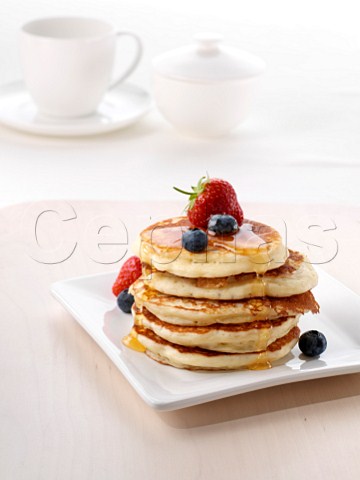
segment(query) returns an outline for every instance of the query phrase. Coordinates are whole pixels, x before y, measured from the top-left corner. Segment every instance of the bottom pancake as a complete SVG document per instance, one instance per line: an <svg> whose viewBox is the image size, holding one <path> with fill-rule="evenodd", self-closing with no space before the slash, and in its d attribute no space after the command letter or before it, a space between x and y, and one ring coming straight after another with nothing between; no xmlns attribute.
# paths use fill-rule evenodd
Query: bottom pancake
<svg viewBox="0 0 360 480"><path fill-rule="evenodd" d="M143 310L133 309L135 324L144 326L146 328L151 330L160 337L172 343L189 347L198 347L215 351L231 353L242 353L263 351L271 344L278 339L286 335L291 329L297 325L300 315L291 317L283 317L270 321L257 321L245 323L225 325L223 324L215 324L207 326L183 326L175 325L164 322L159 319L145 308Z"/></svg>
<svg viewBox="0 0 360 480"><path fill-rule="evenodd" d="M133 333L146 350L147 355L158 362L180 368L195 370L236 370L246 368L251 369L266 368L274 362L286 356L296 344L298 340L300 332L299 327L294 327L284 336L269 345L265 351L253 353L226 353L216 352L195 347L186 347L174 344L167 341L157 335L153 331L138 325L134 325L133 329Z"/></svg>

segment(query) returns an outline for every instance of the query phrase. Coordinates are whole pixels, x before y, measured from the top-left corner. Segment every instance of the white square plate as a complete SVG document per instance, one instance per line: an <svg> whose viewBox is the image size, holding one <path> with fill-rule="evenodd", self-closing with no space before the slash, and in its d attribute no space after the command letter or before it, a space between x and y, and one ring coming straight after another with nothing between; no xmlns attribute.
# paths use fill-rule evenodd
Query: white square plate
<svg viewBox="0 0 360 480"><path fill-rule="evenodd" d="M313 292L321 308L320 315L305 315L300 322L301 330L317 329L324 333L328 342L328 349L318 358L310 359L303 356L297 347L285 358L269 370L255 371L246 370L231 372L196 372L178 369L160 364L152 360L145 355L128 349L122 344L121 339L129 332L132 325L132 317L123 313L117 308L115 298L110 290L117 273L109 273L71 279L52 284L52 293L76 319L98 344L115 364L142 398L152 407L161 410L173 410L263 388L287 383L360 371L360 331L358 318L360 310L360 297L332 277L320 270L319 275L319 284Z"/></svg>

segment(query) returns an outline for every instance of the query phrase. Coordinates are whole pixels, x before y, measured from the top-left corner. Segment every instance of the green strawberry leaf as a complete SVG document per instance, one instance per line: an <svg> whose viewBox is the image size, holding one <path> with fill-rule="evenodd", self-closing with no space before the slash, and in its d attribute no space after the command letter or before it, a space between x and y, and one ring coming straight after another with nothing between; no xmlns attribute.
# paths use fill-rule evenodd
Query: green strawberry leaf
<svg viewBox="0 0 360 480"><path fill-rule="evenodd" d="M207 176L205 176L201 177L196 186L191 186L191 187L193 191L191 192L186 191L174 186L173 188L180 193L184 194L189 196L189 202L187 206L186 205L186 210L191 210L193 207L198 196L203 193L206 187L206 186L210 181L209 175L207 173Z"/></svg>

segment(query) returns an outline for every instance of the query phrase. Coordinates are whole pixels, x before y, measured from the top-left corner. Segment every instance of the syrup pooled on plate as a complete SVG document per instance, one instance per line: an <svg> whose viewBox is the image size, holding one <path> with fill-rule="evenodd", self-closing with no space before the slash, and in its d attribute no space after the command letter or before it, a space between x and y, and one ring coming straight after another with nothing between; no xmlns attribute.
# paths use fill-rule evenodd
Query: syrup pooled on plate
<svg viewBox="0 0 360 480"><path fill-rule="evenodd" d="M147 350L146 349L140 342L136 337L136 333L132 328L131 332L122 339L123 344L129 348L138 352L144 352Z"/></svg>

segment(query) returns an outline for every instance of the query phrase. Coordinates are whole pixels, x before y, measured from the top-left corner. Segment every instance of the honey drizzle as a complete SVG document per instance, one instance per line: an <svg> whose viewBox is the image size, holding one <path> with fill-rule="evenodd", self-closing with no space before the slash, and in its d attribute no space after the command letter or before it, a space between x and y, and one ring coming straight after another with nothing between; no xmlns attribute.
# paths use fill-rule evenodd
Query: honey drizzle
<svg viewBox="0 0 360 480"><path fill-rule="evenodd" d="M256 274L256 282L255 284L256 296L263 297L267 296L266 295L266 286L267 288L266 280L263 274L257 273Z"/></svg>
<svg viewBox="0 0 360 480"><path fill-rule="evenodd" d="M253 258L255 266L254 269L260 273L264 273L267 269L268 260L266 259L271 242L277 238L278 233L271 230L265 225L245 220L236 234L219 236L208 233L208 252L214 249L219 250L219 249ZM182 248L182 234L192 226L187 217L180 217L158 226L154 225L143 231L141 248L144 255L150 257L155 250L159 255L164 251L168 253L174 249L175 260Z"/></svg>
<svg viewBox="0 0 360 480"><path fill-rule="evenodd" d="M266 370L272 368L271 362L268 359L267 351L265 351L259 353L257 358L255 362L247 367L248 370L253 370L257 371L262 370Z"/></svg>
<svg viewBox="0 0 360 480"><path fill-rule="evenodd" d="M132 329L129 334L124 337L123 336L122 342L125 346L134 350L138 352L144 352L147 350L146 349L137 338L137 335L134 329Z"/></svg>
<svg viewBox="0 0 360 480"><path fill-rule="evenodd" d="M246 368L250 370L261 370L270 369L272 366L269 360L268 355L268 351L267 349L271 335L272 328L273 328L271 320L269 327L259 329L259 333L258 342L256 346L257 356L256 360Z"/></svg>

